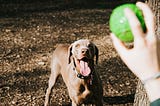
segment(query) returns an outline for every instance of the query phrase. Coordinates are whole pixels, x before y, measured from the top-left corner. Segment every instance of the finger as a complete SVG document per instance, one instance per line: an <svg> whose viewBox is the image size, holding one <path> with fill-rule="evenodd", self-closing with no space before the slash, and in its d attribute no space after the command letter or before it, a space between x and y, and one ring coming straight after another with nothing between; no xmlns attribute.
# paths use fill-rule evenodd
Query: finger
<svg viewBox="0 0 160 106"><path fill-rule="evenodd" d="M137 2L136 5L141 9L143 13L146 26L147 30L147 33L146 40L150 42L155 42L156 38L155 33L155 27L154 16L152 11L148 5L144 3L140 2Z"/></svg>
<svg viewBox="0 0 160 106"><path fill-rule="evenodd" d="M137 17L131 9L127 8L126 7L125 11L124 11L130 25L134 38L134 46L135 48L137 44L139 47L139 43L143 43L142 42L144 39L144 34L140 23Z"/></svg>
<svg viewBox="0 0 160 106"><path fill-rule="evenodd" d="M145 23L149 34L150 33L154 33L155 26L154 21L154 16L152 11L148 5L144 3L140 2L138 2L136 3L137 7L138 7L142 10L144 17Z"/></svg>
<svg viewBox="0 0 160 106"><path fill-rule="evenodd" d="M120 55L120 56L124 56L122 55L125 54L128 50L122 42L112 33L111 34L111 38L113 42L113 44L115 48Z"/></svg>
<svg viewBox="0 0 160 106"><path fill-rule="evenodd" d="M137 17L133 11L131 9L127 8L123 11L125 12L125 16L127 17L129 23L133 34L135 38L141 38L144 36L140 36L138 35L143 35L143 31L141 27L141 25Z"/></svg>

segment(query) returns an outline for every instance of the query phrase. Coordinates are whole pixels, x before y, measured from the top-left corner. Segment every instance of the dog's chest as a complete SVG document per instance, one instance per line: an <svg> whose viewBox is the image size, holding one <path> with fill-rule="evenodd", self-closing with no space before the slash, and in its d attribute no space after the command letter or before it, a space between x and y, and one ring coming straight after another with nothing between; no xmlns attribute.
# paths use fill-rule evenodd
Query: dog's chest
<svg viewBox="0 0 160 106"><path fill-rule="evenodd" d="M79 89L79 92L83 93L84 92L86 91L84 90L89 90L90 92L94 91L95 87L96 89L95 85L97 85L93 76L92 75L88 78L86 79L80 79L80 81L78 85Z"/></svg>

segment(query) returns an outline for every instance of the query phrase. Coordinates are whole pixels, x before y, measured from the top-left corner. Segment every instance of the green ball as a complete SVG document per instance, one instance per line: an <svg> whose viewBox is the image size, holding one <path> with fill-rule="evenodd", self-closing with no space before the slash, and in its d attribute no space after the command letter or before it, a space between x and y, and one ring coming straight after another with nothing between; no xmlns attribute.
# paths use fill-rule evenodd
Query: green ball
<svg viewBox="0 0 160 106"><path fill-rule="evenodd" d="M134 41L134 37L131 30L130 25L126 17L125 18L124 10L125 8L129 8L134 12L138 19L141 24L141 26L144 32L146 31L146 28L144 19L142 11L134 4L124 4L119 6L113 10L110 17L109 24L111 32L113 32L121 41L128 42L132 42Z"/></svg>

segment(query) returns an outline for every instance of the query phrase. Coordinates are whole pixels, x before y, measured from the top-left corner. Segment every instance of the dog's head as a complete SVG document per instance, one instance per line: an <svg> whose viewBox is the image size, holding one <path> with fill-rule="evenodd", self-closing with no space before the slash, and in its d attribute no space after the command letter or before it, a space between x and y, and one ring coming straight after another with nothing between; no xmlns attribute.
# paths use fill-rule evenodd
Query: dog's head
<svg viewBox="0 0 160 106"><path fill-rule="evenodd" d="M76 41L70 45L68 52L69 52L68 54L69 64L71 61L71 57L73 58L75 62L76 68L78 68L78 69L83 76L87 76L91 73L91 69L94 64L94 58L96 55L96 65L98 62L98 49L95 44L94 44L88 40L87 39L84 39Z"/></svg>

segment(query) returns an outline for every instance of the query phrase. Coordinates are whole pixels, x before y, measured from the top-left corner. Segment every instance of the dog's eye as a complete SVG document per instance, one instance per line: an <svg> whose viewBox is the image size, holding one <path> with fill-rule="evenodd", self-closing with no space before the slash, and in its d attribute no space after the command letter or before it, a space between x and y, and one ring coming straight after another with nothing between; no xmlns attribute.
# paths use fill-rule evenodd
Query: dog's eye
<svg viewBox="0 0 160 106"><path fill-rule="evenodd" d="M80 44L75 45L76 48L79 48L80 46Z"/></svg>

